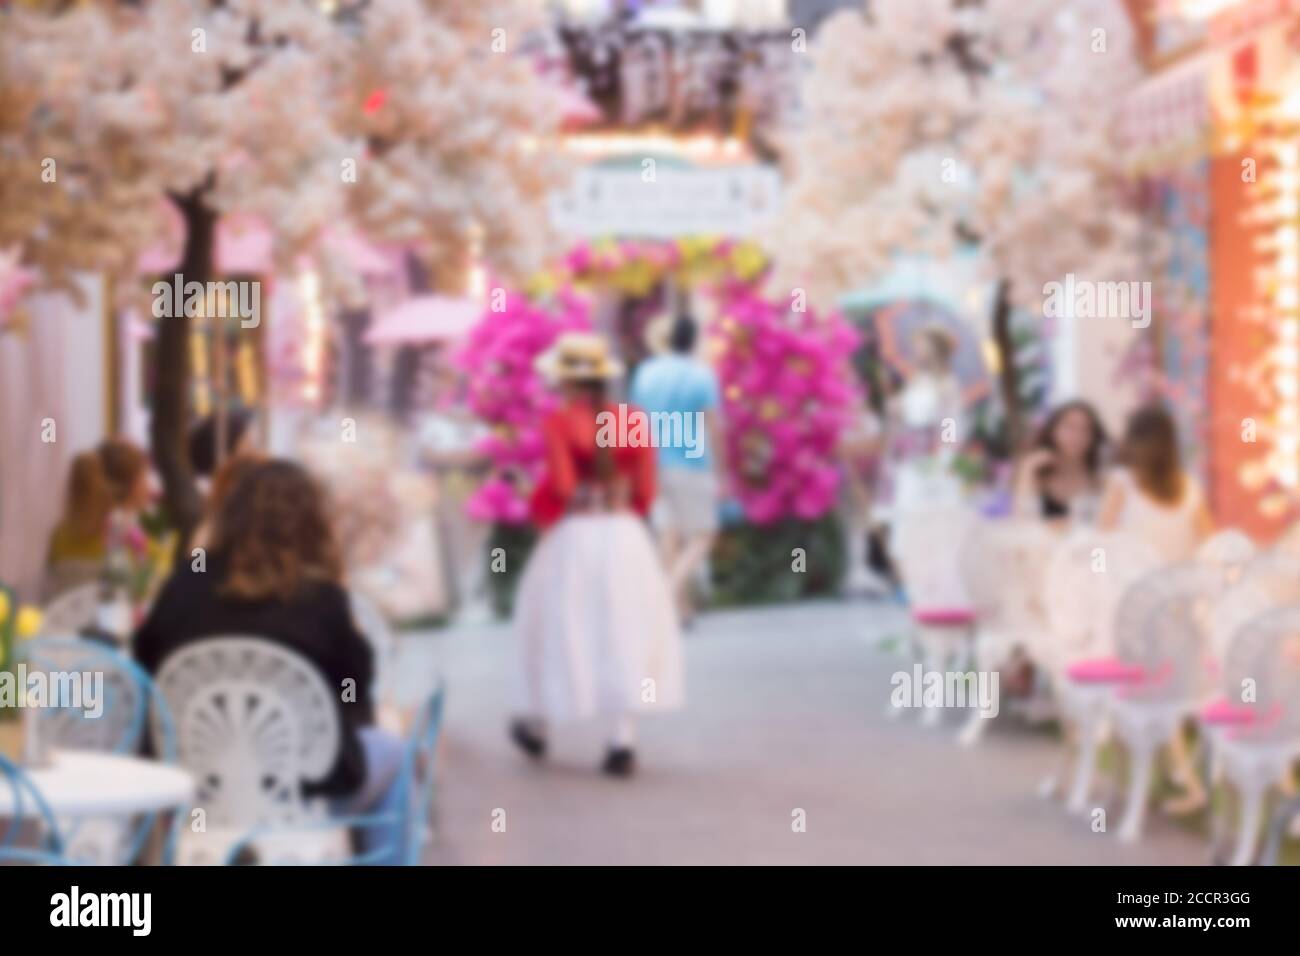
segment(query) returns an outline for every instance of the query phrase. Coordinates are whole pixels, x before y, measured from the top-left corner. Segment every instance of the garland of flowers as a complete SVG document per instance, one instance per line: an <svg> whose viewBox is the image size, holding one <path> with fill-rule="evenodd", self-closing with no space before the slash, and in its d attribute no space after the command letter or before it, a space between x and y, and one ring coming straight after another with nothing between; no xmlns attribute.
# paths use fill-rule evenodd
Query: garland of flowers
<svg viewBox="0 0 1300 956"><path fill-rule="evenodd" d="M762 526L790 517L812 521L834 508L841 475L835 463L836 446L862 399L850 361L859 339L851 325L837 312L820 318L812 311L792 312L787 305L765 299L752 286L733 284L721 291L721 319L713 336L718 352L717 369L722 387L727 457L735 493L747 519Z"/></svg>
<svg viewBox="0 0 1300 956"><path fill-rule="evenodd" d="M680 287L692 287L704 284L746 284L756 282L768 268L768 259L758 245L746 240L696 236L667 241L617 240L611 239L577 243L559 263L535 276L527 290L532 297L544 296L565 288L608 288L633 297L645 296L666 280Z"/></svg>
<svg viewBox="0 0 1300 956"><path fill-rule="evenodd" d="M544 455L541 421L557 400L535 368L536 359L564 332L591 329L589 303L565 289L542 304L514 291L506 294L503 312L487 311L469 333L456 361L466 374L465 397L469 408L493 430L476 447L490 462L489 476L467 502L468 513L475 519L515 525L529 522L528 500L541 472Z"/></svg>

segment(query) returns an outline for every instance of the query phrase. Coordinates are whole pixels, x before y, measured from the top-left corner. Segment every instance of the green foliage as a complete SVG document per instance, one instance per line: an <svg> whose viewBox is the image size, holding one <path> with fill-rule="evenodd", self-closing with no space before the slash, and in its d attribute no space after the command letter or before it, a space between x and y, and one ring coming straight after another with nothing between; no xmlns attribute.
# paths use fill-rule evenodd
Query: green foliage
<svg viewBox="0 0 1300 956"><path fill-rule="evenodd" d="M714 604L721 606L783 602L837 593L846 569L843 529L833 513L814 520L786 519L770 525L741 524L723 529L713 551L711 566ZM806 571L792 571L795 548L802 548L806 561Z"/></svg>
<svg viewBox="0 0 1300 956"><path fill-rule="evenodd" d="M711 557L713 604L718 607L783 602L836 594L846 571L843 530L833 513L812 521L789 519L765 526L742 523L722 530ZM512 612L519 579L538 538L531 526L495 524L487 544L485 560L489 563L487 583L492 611L500 618L508 618ZM803 548L807 567L804 571L791 570L796 548ZM500 547L505 552L505 570L492 571L493 552Z"/></svg>

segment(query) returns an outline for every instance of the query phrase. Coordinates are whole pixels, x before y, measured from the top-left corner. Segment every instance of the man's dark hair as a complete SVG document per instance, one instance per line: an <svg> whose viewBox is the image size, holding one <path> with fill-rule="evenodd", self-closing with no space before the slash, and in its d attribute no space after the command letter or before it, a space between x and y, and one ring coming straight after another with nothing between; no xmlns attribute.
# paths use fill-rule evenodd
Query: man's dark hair
<svg viewBox="0 0 1300 956"><path fill-rule="evenodd" d="M693 317L687 313L678 314L673 323L669 339L670 346L673 351L682 354L690 354L694 349L697 337L697 324Z"/></svg>

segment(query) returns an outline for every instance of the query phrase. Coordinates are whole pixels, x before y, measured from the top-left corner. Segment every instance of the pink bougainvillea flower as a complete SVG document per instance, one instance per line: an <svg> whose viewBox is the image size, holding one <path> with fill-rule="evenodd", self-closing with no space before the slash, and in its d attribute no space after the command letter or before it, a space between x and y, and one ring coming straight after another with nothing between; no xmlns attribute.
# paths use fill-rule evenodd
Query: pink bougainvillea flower
<svg viewBox="0 0 1300 956"><path fill-rule="evenodd" d="M714 337L720 349L717 364L728 428L728 450L738 499L748 520L764 525L788 517L813 520L835 507L839 480L835 454L842 430L848 425L859 398L859 387L849 360L859 337L839 314L790 313L788 302L766 300L750 285L728 282L718 291L720 314L727 317Z"/></svg>
<svg viewBox="0 0 1300 956"><path fill-rule="evenodd" d="M519 293L507 293L504 312L487 312L469 333L456 361L467 377L466 396L471 411L494 430L476 446L492 463L488 477L467 503L467 512L477 520L517 524L528 522L528 500L541 468L544 449L540 431L541 420L557 400L535 370L535 361L563 331L590 328L589 303L567 290L561 290L542 305ZM579 264L590 251L582 244L570 253L570 265Z"/></svg>

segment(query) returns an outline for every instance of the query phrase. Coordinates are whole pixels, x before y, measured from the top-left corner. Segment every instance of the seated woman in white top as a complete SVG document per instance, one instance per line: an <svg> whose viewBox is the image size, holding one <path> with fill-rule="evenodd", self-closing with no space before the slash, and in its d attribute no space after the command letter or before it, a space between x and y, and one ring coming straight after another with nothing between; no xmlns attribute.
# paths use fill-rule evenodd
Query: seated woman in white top
<svg viewBox="0 0 1300 956"><path fill-rule="evenodd" d="M1138 409L1130 416L1118 455L1120 466L1106 480L1098 525L1103 530L1119 530L1131 533L1151 543L1171 563L1191 560L1200 541L1213 529L1203 493L1196 480L1182 469L1175 425L1169 413L1157 405Z"/></svg>
<svg viewBox="0 0 1300 956"><path fill-rule="evenodd" d="M1175 423L1167 411L1157 405L1138 409L1129 418L1119 454L1120 467L1109 476L1103 494L1099 526L1103 530L1120 530L1134 534L1153 545L1170 564L1191 560L1199 544L1213 528L1203 494L1197 481L1182 469ZM1178 732L1171 744L1175 780L1184 788L1184 795L1167 805L1169 812L1189 813L1204 805L1206 795L1192 764L1183 732Z"/></svg>

